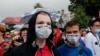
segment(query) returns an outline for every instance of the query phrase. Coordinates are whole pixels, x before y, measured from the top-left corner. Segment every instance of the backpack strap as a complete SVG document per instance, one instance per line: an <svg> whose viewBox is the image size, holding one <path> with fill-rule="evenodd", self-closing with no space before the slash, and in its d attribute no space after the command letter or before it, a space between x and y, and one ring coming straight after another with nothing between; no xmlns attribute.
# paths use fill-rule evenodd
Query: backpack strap
<svg viewBox="0 0 100 56"><path fill-rule="evenodd" d="M86 47L82 46L78 54L78 56L81 56L85 48Z"/></svg>

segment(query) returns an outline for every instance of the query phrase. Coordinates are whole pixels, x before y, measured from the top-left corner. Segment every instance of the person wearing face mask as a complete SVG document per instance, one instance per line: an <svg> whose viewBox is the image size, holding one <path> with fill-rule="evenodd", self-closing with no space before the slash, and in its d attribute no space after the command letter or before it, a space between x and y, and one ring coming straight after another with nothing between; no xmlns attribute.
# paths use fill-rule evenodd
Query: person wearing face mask
<svg viewBox="0 0 100 56"><path fill-rule="evenodd" d="M93 56L92 53L92 51L88 48L84 46L79 42L81 33L80 28L78 23L74 21L70 21L67 23L66 24L64 28L65 30L65 44L59 47L58 49L60 53L61 56Z"/></svg>
<svg viewBox="0 0 100 56"><path fill-rule="evenodd" d="M89 25L91 32L90 32L86 35L85 42L86 46L92 50L93 56L100 56L100 37L99 39L100 35L99 36L100 32L99 34L100 30L100 18L95 18L95 19L90 21Z"/></svg>
<svg viewBox="0 0 100 56"><path fill-rule="evenodd" d="M27 34L28 32L27 37L27 41L20 46L16 48L13 50L12 51L10 55L11 56L59 56L59 53L55 46L54 46L52 41L53 35L53 30L51 25L52 25L51 17L50 16L48 12L43 11L39 11L35 13L34 13L28 23L29 25L28 31Z"/></svg>
<svg viewBox="0 0 100 56"><path fill-rule="evenodd" d="M100 39L100 32L98 32L98 36Z"/></svg>

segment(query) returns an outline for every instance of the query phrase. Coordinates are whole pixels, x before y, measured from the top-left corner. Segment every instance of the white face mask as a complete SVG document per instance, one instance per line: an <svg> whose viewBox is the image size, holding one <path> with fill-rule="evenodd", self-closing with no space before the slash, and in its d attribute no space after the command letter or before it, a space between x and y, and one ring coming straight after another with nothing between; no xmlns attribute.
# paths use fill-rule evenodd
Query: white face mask
<svg viewBox="0 0 100 56"><path fill-rule="evenodd" d="M66 34L66 39L72 44L74 44L78 42L80 38L80 35L78 34Z"/></svg>
<svg viewBox="0 0 100 56"><path fill-rule="evenodd" d="M40 24L36 26L36 34L38 38L48 38L50 36L51 32L52 32L51 27L50 25L46 25Z"/></svg>
<svg viewBox="0 0 100 56"><path fill-rule="evenodd" d="M95 29L95 33L99 33L100 31L100 29Z"/></svg>

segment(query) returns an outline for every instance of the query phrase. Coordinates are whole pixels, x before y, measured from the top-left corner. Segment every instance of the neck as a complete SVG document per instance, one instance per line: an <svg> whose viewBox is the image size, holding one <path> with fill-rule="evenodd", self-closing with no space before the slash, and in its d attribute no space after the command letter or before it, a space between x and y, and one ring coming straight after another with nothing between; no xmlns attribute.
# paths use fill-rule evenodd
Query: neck
<svg viewBox="0 0 100 56"><path fill-rule="evenodd" d="M27 39L27 37L26 36L22 36L24 41L25 43Z"/></svg>
<svg viewBox="0 0 100 56"><path fill-rule="evenodd" d="M38 48L43 48L44 47L46 43L46 39L38 39L40 38L36 39L36 44L40 47Z"/></svg>
<svg viewBox="0 0 100 56"><path fill-rule="evenodd" d="M95 37L96 35L96 34L92 29L92 33Z"/></svg>
<svg viewBox="0 0 100 56"><path fill-rule="evenodd" d="M71 47L75 47L79 46L79 42L78 42L74 44L72 44L68 42L66 42L67 45Z"/></svg>

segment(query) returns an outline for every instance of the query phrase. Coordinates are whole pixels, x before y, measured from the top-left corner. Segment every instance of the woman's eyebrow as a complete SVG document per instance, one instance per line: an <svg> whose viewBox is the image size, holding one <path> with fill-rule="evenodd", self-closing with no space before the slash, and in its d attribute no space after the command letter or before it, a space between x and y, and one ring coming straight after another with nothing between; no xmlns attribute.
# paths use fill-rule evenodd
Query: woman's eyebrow
<svg viewBox="0 0 100 56"><path fill-rule="evenodd" d="M43 24L45 22L40 21L42 22L38 22L37 24Z"/></svg>

